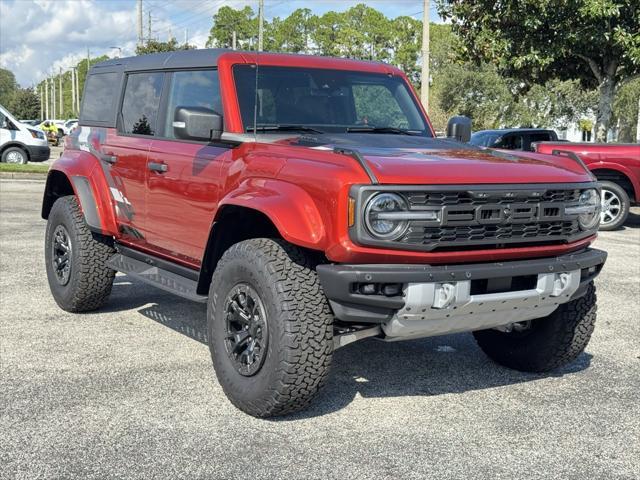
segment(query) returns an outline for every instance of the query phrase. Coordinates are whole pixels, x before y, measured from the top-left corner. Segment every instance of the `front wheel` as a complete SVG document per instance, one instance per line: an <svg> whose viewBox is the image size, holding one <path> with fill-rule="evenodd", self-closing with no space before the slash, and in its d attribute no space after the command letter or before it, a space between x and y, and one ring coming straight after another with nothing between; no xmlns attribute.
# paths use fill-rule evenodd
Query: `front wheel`
<svg viewBox="0 0 640 480"><path fill-rule="evenodd" d="M207 317L208 339L214 367L219 381L226 395L237 408L255 417L269 417L291 413L305 408L327 379L333 351L333 318L316 273L314 255L282 241L262 238L243 241L232 246L223 255L215 270L210 288Z"/></svg>
<svg viewBox="0 0 640 480"><path fill-rule="evenodd" d="M603 181L601 184L601 213L600 230L607 231L615 230L621 227L625 222L629 213L630 203L628 195L624 189L619 185L613 182Z"/></svg>
<svg viewBox="0 0 640 480"><path fill-rule="evenodd" d="M473 334L479 346L492 360L506 367L527 372L547 372L560 367L576 359L585 349L593 332L596 318L596 291L593 282L588 287L587 292L584 296L559 306L552 314L543 318L516 324L511 332L505 332L493 329L476 331Z"/></svg>
<svg viewBox="0 0 640 480"><path fill-rule="evenodd" d="M23 165L28 163L28 156L26 151L19 147L10 147L3 152L1 159L2 163L22 164Z"/></svg>

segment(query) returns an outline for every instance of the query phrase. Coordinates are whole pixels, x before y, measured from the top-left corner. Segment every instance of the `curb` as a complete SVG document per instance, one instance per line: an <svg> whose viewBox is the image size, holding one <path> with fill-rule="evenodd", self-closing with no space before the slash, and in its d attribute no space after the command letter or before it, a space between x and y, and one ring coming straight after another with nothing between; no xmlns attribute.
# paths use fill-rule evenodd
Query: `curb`
<svg viewBox="0 0 640 480"><path fill-rule="evenodd" d="M0 172L0 179L11 179L34 180L46 180L47 172L37 173L10 172Z"/></svg>

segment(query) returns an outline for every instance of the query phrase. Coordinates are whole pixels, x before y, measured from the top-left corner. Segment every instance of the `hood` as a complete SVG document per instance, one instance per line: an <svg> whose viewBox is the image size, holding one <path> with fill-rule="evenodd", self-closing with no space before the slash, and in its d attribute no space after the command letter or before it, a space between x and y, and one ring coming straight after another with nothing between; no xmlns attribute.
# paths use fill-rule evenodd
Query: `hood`
<svg viewBox="0 0 640 480"><path fill-rule="evenodd" d="M298 139L297 144L320 150L332 150L336 147L354 149L360 153L381 184L493 184L516 183L568 183L593 181L591 175L579 161L563 156L544 155L528 152L516 152L483 148L450 140L415 136L376 134L346 134L342 135L319 135L313 138L303 137Z"/></svg>

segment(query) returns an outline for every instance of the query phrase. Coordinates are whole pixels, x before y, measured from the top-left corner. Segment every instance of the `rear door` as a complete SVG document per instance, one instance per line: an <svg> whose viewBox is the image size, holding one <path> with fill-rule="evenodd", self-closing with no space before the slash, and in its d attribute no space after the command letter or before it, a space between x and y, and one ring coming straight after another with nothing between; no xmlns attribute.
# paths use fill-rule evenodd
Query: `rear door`
<svg viewBox="0 0 640 480"><path fill-rule="evenodd" d="M147 241L150 247L162 254L170 256L197 267L202 258L219 198L221 183L220 172L223 159L231 152L228 146L206 142L183 140L176 137L173 127L174 114L177 107L206 107L222 115L222 106L217 69L196 69L170 72L167 79L167 90L162 109L162 135L155 138L151 143L147 164L147 198L146 223Z"/></svg>
<svg viewBox="0 0 640 480"><path fill-rule="evenodd" d="M146 241L146 192L147 158L150 146L158 127L158 114L165 72L136 72L127 75L122 101L120 105L118 127L117 131L107 135L103 150L111 164L108 169L111 190L119 226L123 235L123 240L132 243L144 245Z"/></svg>

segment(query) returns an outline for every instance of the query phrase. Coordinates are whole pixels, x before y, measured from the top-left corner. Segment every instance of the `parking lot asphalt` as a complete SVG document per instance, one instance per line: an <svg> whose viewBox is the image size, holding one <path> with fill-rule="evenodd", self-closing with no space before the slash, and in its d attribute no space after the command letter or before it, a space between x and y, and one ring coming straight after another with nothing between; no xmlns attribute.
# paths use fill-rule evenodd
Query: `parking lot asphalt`
<svg viewBox="0 0 640 480"><path fill-rule="evenodd" d="M119 274L109 303L97 313L74 315L59 310L49 293L43 262L44 221L39 218L43 182L4 181L0 181L0 478L261 478L420 479L424 478L549 479L631 479L640 477L640 210L636 209L624 230L601 233L596 246L609 252L609 260L597 282L599 309L596 329L588 349L572 364L550 375L525 374L503 368L487 360L468 333L392 344L368 339L335 352L331 380L307 412L275 420L258 420L241 413L228 402L214 376L205 336L205 306L181 300Z"/></svg>

